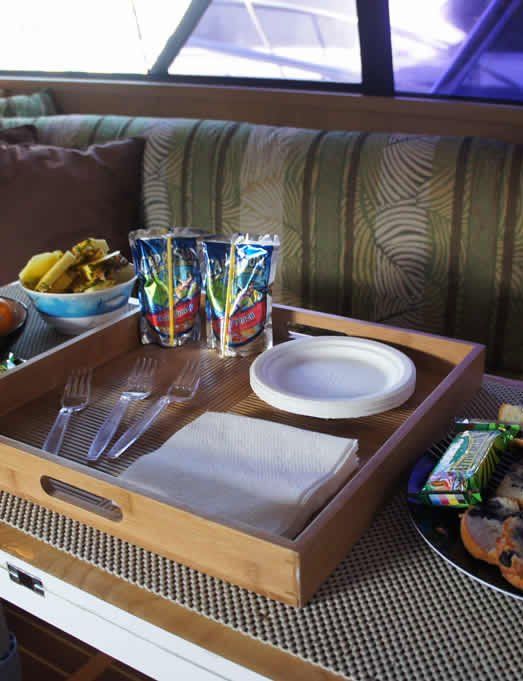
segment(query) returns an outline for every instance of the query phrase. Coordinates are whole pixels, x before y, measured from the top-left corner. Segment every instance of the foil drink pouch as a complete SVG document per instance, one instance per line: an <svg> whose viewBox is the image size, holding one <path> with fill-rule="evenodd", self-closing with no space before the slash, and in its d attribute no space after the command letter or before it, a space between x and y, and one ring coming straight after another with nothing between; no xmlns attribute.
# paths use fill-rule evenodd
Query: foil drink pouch
<svg viewBox="0 0 523 681"><path fill-rule="evenodd" d="M214 237L202 240L202 265L206 299L207 346L218 351L221 357L246 355L262 351L272 346L272 284L275 277L279 251L279 238L273 235L250 237L246 234L237 234L232 237Z"/></svg>
<svg viewBox="0 0 523 681"><path fill-rule="evenodd" d="M174 228L168 231L159 229L139 230L130 233L129 238L134 265L138 280L138 294L142 310L141 327L141 339L143 344L155 343L167 347L179 346L190 340L197 340L200 336L200 309L201 279L197 243L200 234L187 228Z"/></svg>

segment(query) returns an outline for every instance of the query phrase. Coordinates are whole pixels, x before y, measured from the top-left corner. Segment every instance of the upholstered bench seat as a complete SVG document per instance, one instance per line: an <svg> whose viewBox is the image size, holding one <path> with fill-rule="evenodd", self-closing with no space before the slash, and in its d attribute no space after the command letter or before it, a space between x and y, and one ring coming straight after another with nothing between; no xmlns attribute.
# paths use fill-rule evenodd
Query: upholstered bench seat
<svg viewBox="0 0 523 681"><path fill-rule="evenodd" d="M486 343L490 368L523 372L523 262L522 147L480 138L460 138L357 132L340 132L271 127L224 121L81 115L66 115L35 118L0 118L0 128L34 122L43 144L80 147L129 136L146 135L143 180L144 225L187 225L229 234L238 231L279 233L283 245L279 281L288 302L375 321L398 315L401 323L422 330Z"/></svg>

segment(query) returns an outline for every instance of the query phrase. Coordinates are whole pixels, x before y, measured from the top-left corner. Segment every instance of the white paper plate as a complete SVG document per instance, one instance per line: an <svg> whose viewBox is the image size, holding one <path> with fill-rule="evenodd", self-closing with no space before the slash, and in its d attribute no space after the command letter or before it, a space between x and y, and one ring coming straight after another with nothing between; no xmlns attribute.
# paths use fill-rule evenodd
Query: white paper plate
<svg viewBox="0 0 523 681"><path fill-rule="evenodd" d="M261 354L252 364L250 370L250 381L253 391L263 400L272 406L289 412L323 418L352 418L379 413L400 406L414 393L416 378L416 369L410 358L394 348L379 342L359 338L326 336L290 341L276 346Z"/></svg>

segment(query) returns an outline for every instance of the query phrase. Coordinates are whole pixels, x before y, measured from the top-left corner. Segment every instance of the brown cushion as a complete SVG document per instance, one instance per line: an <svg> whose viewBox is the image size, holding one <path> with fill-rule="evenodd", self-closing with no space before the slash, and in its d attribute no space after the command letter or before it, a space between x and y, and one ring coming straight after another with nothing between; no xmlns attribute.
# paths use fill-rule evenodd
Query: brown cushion
<svg viewBox="0 0 523 681"><path fill-rule="evenodd" d="M128 232L139 226L140 214L141 172L144 141L136 137L94 146L83 150L37 145L0 145L0 284L16 279L19 271L31 256L38 252L69 248L77 242L90 236L106 238L111 248L128 254Z"/></svg>
<svg viewBox="0 0 523 681"><path fill-rule="evenodd" d="M22 126L0 129L0 143L15 144L29 144L37 142L37 128L33 125L22 125Z"/></svg>

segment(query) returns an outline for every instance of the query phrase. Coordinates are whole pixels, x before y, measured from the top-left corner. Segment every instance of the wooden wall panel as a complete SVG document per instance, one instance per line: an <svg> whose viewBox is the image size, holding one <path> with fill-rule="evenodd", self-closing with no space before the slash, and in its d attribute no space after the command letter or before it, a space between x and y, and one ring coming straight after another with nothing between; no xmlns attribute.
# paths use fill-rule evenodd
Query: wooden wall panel
<svg viewBox="0 0 523 681"><path fill-rule="evenodd" d="M516 142L523 142L523 108L516 106L408 98L381 98L347 94L179 84L154 84L127 81L8 78L0 76L0 88L16 92L27 92L51 86L62 110L67 113L91 113L226 119L278 125L331 129L385 131L450 135L478 135Z"/></svg>

